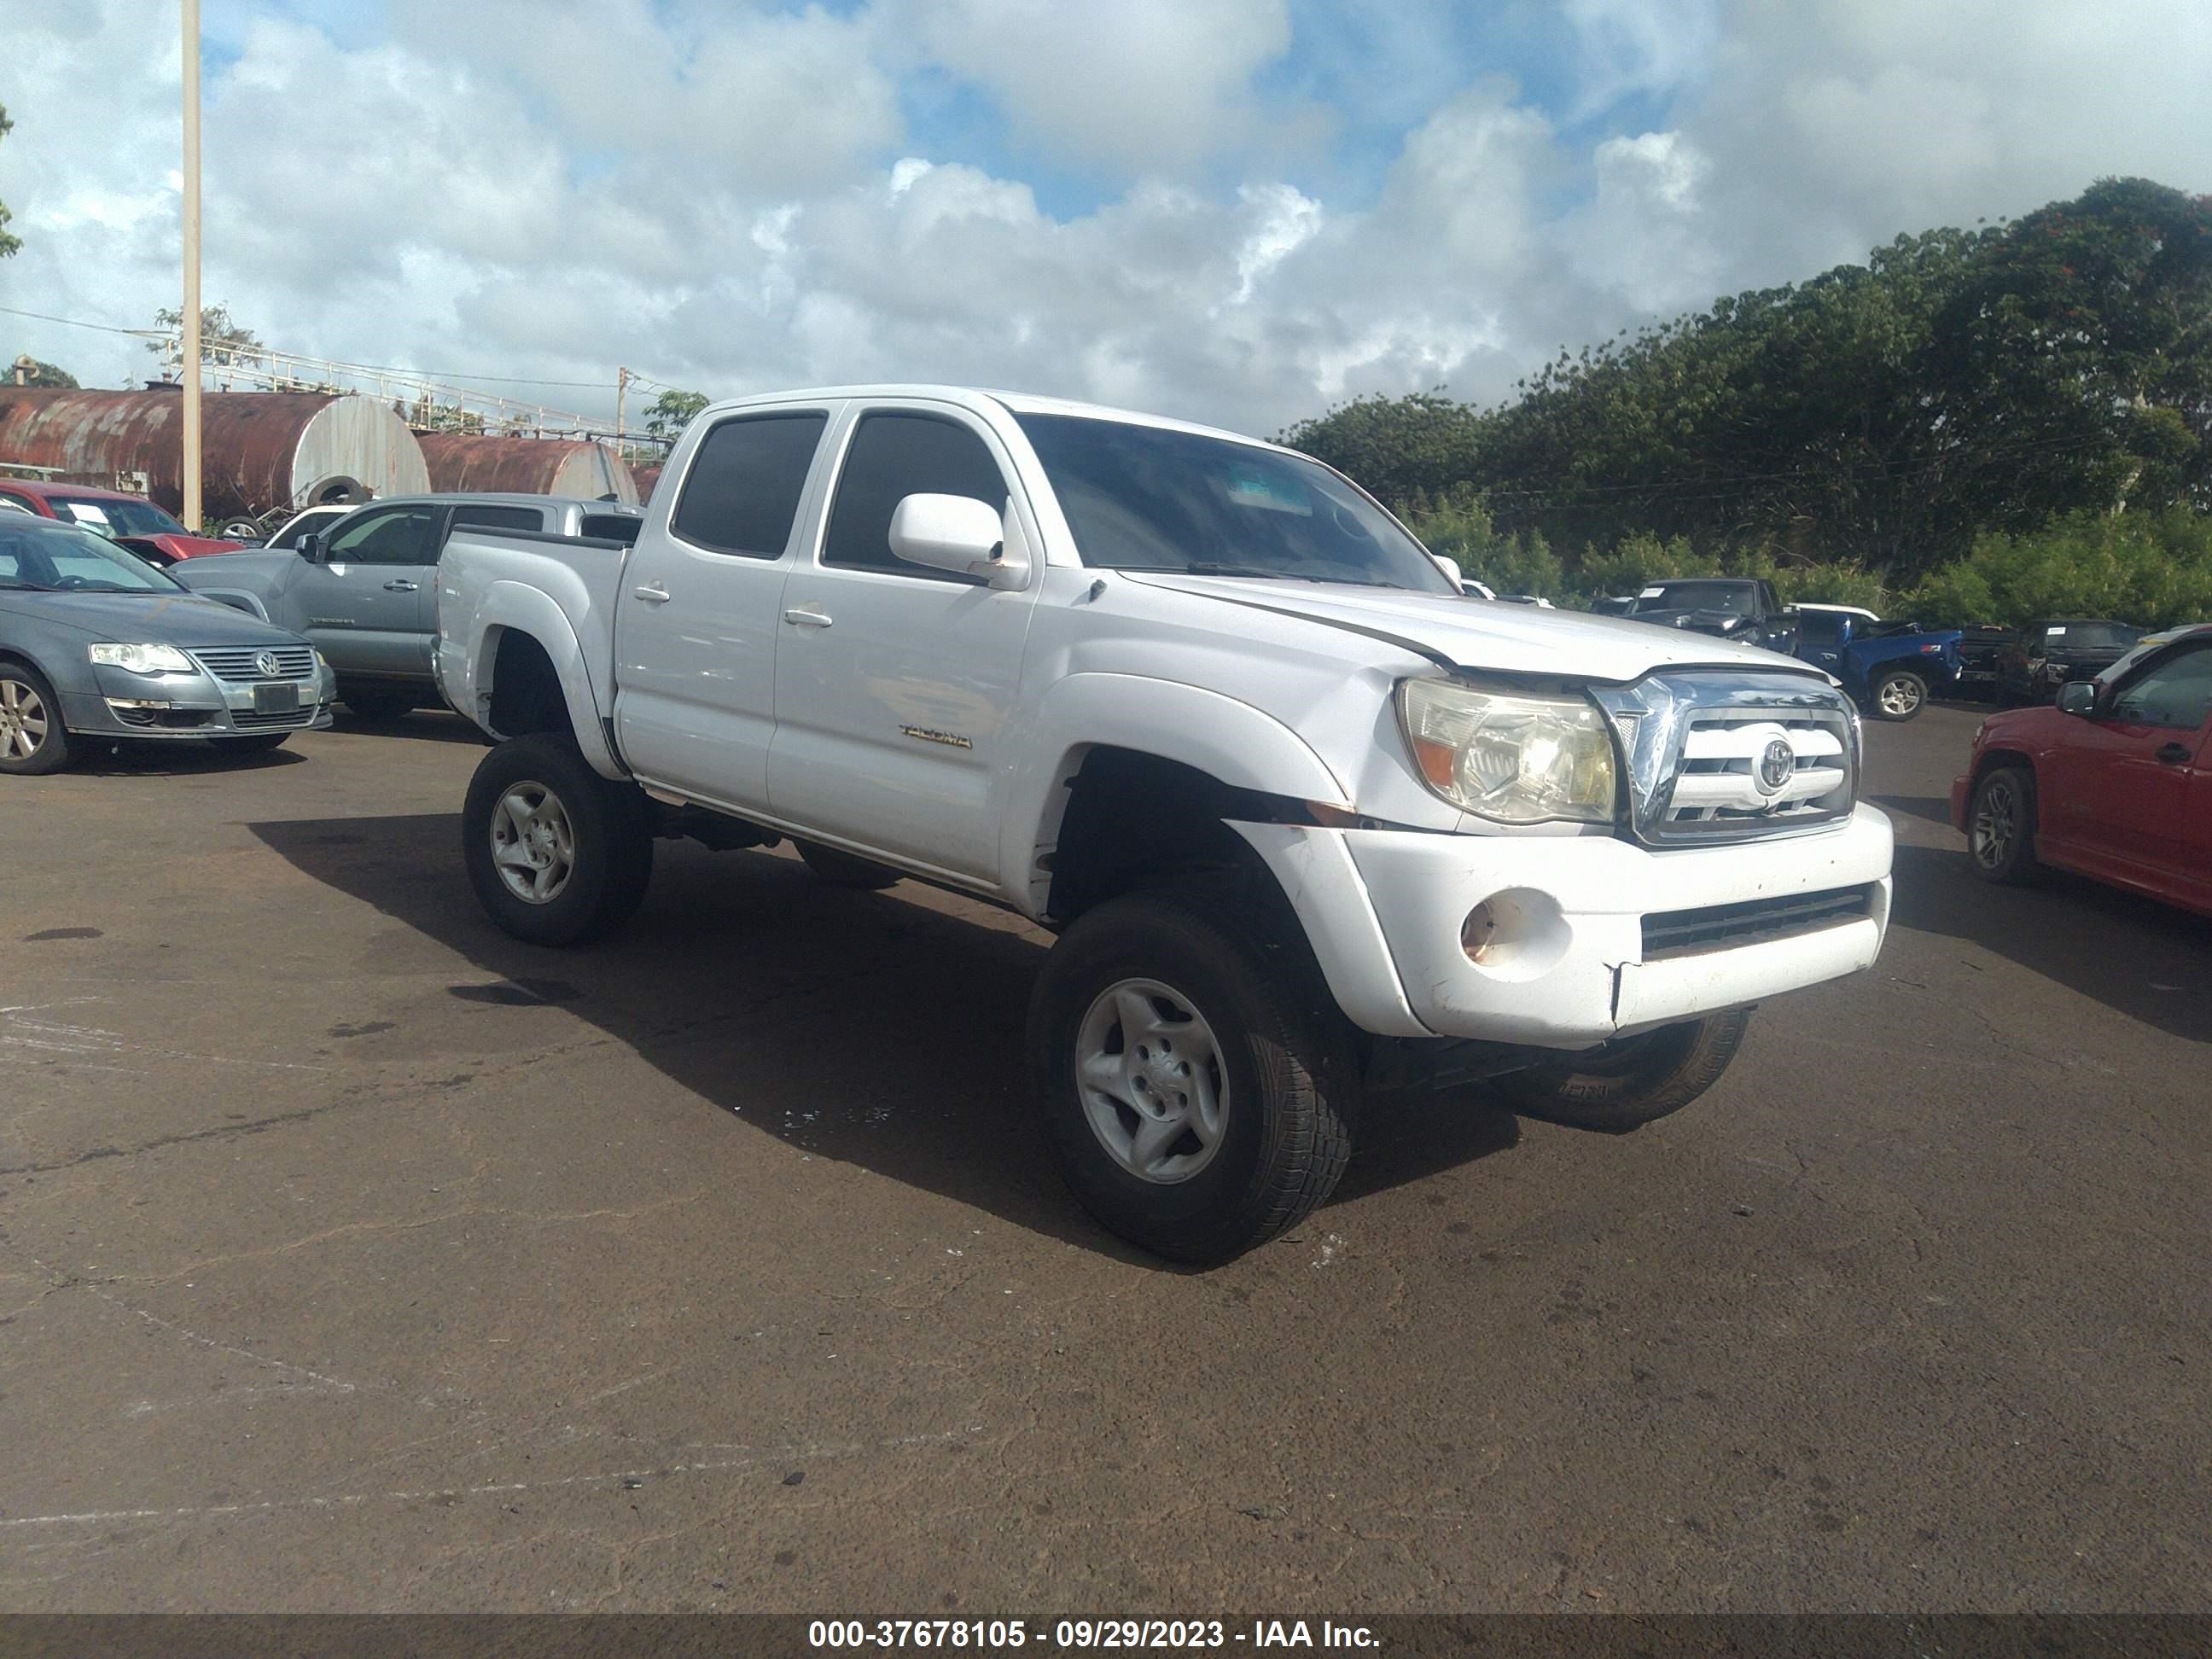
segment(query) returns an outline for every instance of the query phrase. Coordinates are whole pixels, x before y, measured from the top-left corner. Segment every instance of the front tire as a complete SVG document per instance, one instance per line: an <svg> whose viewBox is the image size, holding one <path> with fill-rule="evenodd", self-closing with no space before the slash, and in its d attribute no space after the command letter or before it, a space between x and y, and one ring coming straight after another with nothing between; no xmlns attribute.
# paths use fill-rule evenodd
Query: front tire
<svg viewBox="0 0 2212 1659"><path fill-rule="evenodd" d="M21 662L0 660L0 773L26 775L50 774L68 765L74 757L74 744L61 719L60 706L49 682L36 670Z"/></svg>
<svg viewBox="0 0 2212 1659"><path fill-rule="evenodd" d="M1916 718L1927 704L1929 691L1927 683L1920 675L1905 669L1886 673L1875 685L1870 701L1870 712L1880 720L1901 723Z"/></svg>
<svg viewBox="0 0 2212 1659"><path fill-rule="evenodd" d="M399 719L418 706L420 696L409 690L341 684L338 696L353 714L365 720L380 721Z"/></svg>
<svg viewBox="0 0 2212 1659"><path fill-rule="evenodd" d="M1347 1027L1307 961L1277 962L1228 907L1194 896L1142 894L1114 900L1079 918L1051 951L1030 1000L1027 1047L1053 1158L1079 1201L1112 1233L1167 1259L1207 1267L1224 1262L1292 1228L1328 1198L1349 1158L1358 1086Z"/></svg>
<svg viewBox="0 0 2212 1659"><path fill-rule="evenodd" d="M879 890L895 884L902 878L900 872L883 865L810 842L800 841L794 843L803 860L817 878L834 886L864 890Z"/></svg>
<svg viewBox="0 0 2212 1659"><path fill-rule="evenodd" d="M1975 787L1967 817L1970 861L1977 876L1997 884L2026 884L2039 878L2042 869L2034 850L2038 804L2034 779L2027 767L1999 764L1984 774Z"/></svg>
<svg viewBox="0 0 2212 1659"><path fill-rule="evenodd" d="M1601 1132L1625 1133L1683 1109L1711 1087L1731 1063L1747 1029L1750 1010L1735 1010L1620 1039L1495 1079L1493 1089L1518 1115Z"/></svg>
<svg viewBox="0 0 2212 1659"><path fill-rule="evenodd" d="M472 885L487 913L509 935L537 945L567 945L604 936L627 921L641 903L651 878L653 847L647 798L633 786L609 781L591 769L568 738L538 733L499 744L481 761L469 787L462 817L465 859Z"/></svg>

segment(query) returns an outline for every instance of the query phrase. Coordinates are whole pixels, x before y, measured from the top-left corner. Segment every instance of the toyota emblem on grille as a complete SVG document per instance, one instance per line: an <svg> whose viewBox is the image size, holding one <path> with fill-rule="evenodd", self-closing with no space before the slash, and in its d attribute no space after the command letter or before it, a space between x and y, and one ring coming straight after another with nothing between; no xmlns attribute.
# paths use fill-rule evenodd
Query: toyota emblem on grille
<svg viewBox="0 0 2212 1659"><path fill-rule="evenodd" d="M280 659L275 652L264 650L258 653L255 659L255 667L263 677L272 678L278 677L283 670Z"/></svg>
<svg viewBox="0 0 2212 1659"><path fill-rule="evenodd" d="M1795 771L1796 757L1794 750L1787 741L1778 738L1768 742L1758 759L1755 770L1756 785L1761 793L1769 797L1778 793L1790 779Z"/></svg>

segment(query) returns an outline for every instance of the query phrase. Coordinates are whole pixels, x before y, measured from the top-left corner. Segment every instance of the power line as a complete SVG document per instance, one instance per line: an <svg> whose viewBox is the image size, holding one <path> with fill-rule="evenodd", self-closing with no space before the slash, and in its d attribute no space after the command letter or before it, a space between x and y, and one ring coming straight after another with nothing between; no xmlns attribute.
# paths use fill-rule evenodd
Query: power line
<svg viewBox="0 0 2212 1659"><path fill-rule="evenodd" d="M125 328L61 317L7 307L0 307L0 313L27 318L73 326L122 335L154 338L166 337L170 331Z"/></svg>

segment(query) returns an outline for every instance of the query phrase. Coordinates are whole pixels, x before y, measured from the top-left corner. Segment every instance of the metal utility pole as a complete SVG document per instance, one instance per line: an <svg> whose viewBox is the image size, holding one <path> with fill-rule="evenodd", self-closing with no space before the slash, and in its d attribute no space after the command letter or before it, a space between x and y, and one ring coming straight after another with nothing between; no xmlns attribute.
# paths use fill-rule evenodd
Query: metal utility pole
<svg viewBox="0 0 2212 1659"><path fill-rule="evenodd" d="M618 453L624 437L624 400L630 374L625 366L618 368L617 400L615 414L615 438Z"/></svg>
<svg viewBox="0 0 2212 1659"><path fill-rule="evenodd" d="M183 179L182 422L181 517L186 527L196 533L202 528L201 305L200 297L200 37L199 0L181 0L183 76Z"/></svg>

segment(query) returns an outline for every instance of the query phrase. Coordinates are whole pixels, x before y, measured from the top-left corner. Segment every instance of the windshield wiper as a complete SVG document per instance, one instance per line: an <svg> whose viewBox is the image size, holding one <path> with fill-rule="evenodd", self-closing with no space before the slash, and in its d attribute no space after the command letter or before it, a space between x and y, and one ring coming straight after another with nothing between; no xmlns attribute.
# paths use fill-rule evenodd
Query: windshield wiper
<svg viewBox="0 0 2212 1659"><path fill-rule="evenodd" d="M1198 561L1185 564L1163 565L1125 565L1105 567L1133 573L1180 574L1278 580L1289 578L1289 573L1260 567L1219 562Z"/></svg>
<svg viewBox="0 0 2212 1659"><path fill-rule="evenodd" d="M15 581L0 581L0 590L34 592L49 592L58 591L39 584Z"/></svg>

